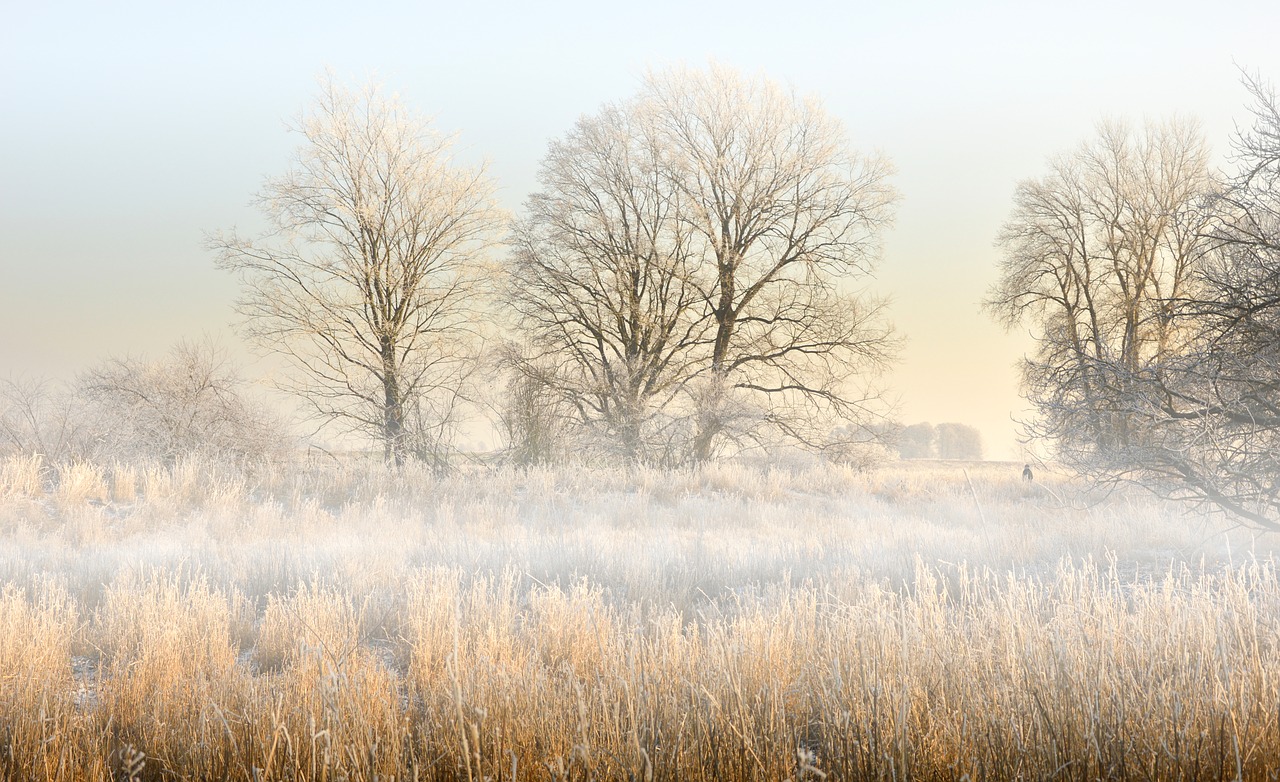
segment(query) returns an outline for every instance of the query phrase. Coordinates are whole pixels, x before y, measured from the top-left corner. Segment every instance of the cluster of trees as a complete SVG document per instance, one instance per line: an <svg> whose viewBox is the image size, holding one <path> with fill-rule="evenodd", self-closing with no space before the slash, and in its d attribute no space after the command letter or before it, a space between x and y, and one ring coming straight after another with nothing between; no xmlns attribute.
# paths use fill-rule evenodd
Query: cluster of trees
<svg viewBox="0 0 1280 782"><path fill-rule="evenodd" d="M900 459L982 460L983 456L983 446L981 434L975 427L957 423L941 423L936 426L926 421L903 427L893 435L892 439Z"/></svg>
<svg viewBox="0 0 1280 782"><path fill-rule="evenodd" d="M522 218L509 224L494 202L494 186L482 169L466 169L450 160L450 143L397 102L370 88L353 94L330 84L295 129L304 139L289 173L269 180L259 200L272 230L256 240L225 232L210 240L221 266L241 276L246 333L262 346L288 356L296 389L317 414L381 442L386 461L441 460L463 415L481 406L497 412L513 459L529 464L568 456L661 464L702 461L730 449L786 441L825 450L872 412L877 394L871 382L898 345L881 302L858 289L871 272L895 199L887 161L853 152L839 123L814 100L798 96L769 81L714 67L652 74L637 95L584 118L550 147Z"/></svg>
<svg viewBox="0 0 1280 782"><path fill-rule="evenodd" d="M450 139L374 87L352 92L330 83L294 128L303 141L288 172L268 180L257 201L271 228L258 239L222 232L209 239L220 266L240 276L245 334L289 360L290 386L318 417L378 442L388 463L446 463L457 430L470 415L498 421L511 459L523 464L581 459L669 465L703 461L725 452L786 442L839 455L886 439L874 381L899 346L881 301L865 293L896 198L887 161L853 151L840 124L816 102L761 79L716 67L651 74L636 95L584 117L550 146L520 219L504 215L487 172L455 163ZM1094 139L1051 161L1049 173L1018 185L1011 216L999 236L999 278L984 306L1006 326L1031 328L1037 348L1022 366L1024 388L1037 413L1027 433L1052 443L1060 460L1102 481L1135 480L1178 497L1213 503L1259 526L1280 530L1280 110L1270 87L1250 77L1254 121L1235 138L1234 174L1214 172L1203 135L1193 123L1103 124ZM259 458L288 440L211 348L180 346L164 361L116 360L99 365L63 391L12 381L0 390L0 436L12 446L57 457L175 460L204 452L239 459ZM893 433L903 458L981 458L981 438L969 426L919 424Z"/></svg>
<svg viewBox="0 0 1280 782"><path fill-rule="evenodd" d="M1134 480L1175 497L1212 503L1257 526L1280 531L1280 221L1280 112L1274 92L1257 78L1245 78L1253 99L1253 125L1237 133L1234 145L1234 172L1224 176L1211 170L1207 145L1196 125L1184 122L1153 123L1140 132L1118 124L1102 125L1095 139L1054 160L1047 175L1018 185L1013 212L1000 236L1000 278L985 304L1008 327L1030 326L1038 346L1022 367L1024 388L1037 413L1028 432L1052 443L1060 460L1101 481Z"/></svg>
<svg viewBox="0 0 1280 782"><path fill-rule="evenodd" d="M80 461L129 464L173 464L190 457L240 464L284 457L293 446L286 422L250 394L248 386L233 369L224 352L212 343L179 343L162 359L118 358L104 361L84 372L71 384L15 380L0 381L0 447L22 453L39 454L54 462Z"/></svg>

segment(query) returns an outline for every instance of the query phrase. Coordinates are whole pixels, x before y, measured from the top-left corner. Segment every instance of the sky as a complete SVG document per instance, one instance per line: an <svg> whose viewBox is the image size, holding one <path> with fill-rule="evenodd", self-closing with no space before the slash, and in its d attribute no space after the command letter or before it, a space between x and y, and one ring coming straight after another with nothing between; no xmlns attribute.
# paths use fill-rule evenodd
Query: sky
<svg viewBox="0 0 1280 782"><path fill-rule="evenodd" d="M216 269L202 241L206 232L234 227L253 233L264 224L250 201L266 176L283 172L298 141L285 128L312 100L326 68L350 85L376 80L458 139L458 158L467 163L487 162L507 208L518 214L546 148L581 116L635 93L646 70L717 62L767 76L822 99L860 150L881 152L894 162L901 203L871 290L892 299L891 318L908 341L890 382L903 423L955 421L980 427L991 458L1020 458L1014 420L1027 414L1017 389L1016 362L1033 347L1025 331L1003 332L979 308L996 275L994 238L1007 216L1017 181L1044 174L1047 160L1088 139L1102 119L1157 120L1176 115L1198 118L1223 167L1235 124L1249 121L1241 67L1280 83L1280 3L942 2L757 3L426 2L28 3L0 0L5 22L0 28L0 375L67 377L107 356L160 355L179 339L214 338L245 360L247 376L267 375L269 364L250 355L233 329L237 281Z"/></svg>

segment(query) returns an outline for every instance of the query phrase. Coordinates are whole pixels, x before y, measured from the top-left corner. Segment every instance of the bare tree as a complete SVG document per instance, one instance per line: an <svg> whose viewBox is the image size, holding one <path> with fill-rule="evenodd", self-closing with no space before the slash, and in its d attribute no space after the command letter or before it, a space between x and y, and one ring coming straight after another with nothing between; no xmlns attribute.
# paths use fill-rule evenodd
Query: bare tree
<svg viewBox="0 0 1280 782"><path fill-rule="evenodd" d="M509 352L510 362L525 379L522 391L537 390L563 400L581 422L627 461L653 460L671 434L663 425L691 377L698 373L706 327L693 275L696 258L682 213L683 201L671 188L661 165L652 121L641 106L607 107L596 116L581 119L564 140L553 142L539 174L542 189L529 198L526 218L517 225L506 295L528 344L524 350Z"/></svg>
<svg viewBox="0 0 1280 782"><path fill-rule="evenodd" d="M1208 248L1203 236L1211 216L1203 207L1203 197L1212 190L1207 147L1196 125L1175 122L1150 126L1140 135L1118 124L1102 124L1095 140L1052 162L1049 175L1018 185L1014 209L1000 236L1000 278L985 303L989 311L1009 328L1027 324L1037 339L1037 352L1023 362L1024 391L1037 410L1037 419L1029 424L1030 433L1053 442L1061 459L1097 474L1112 474L1133 465L1135 452L1151 443L1150 419L1136 414L1134 400L1143 393L1142 377L1158 371L1171 357L1184 353L1190 332L1178 314Z"/></svg>
<svg viewBox="0 0 1280 782"><path fill-rule="evenodd" d="M74 397L62 384L44 378L10 378L0 382L0 448L20 454L39 455L52 462L56 462L88 458L90 447L89 423L76 405Z"/></svg>
<svg viewBox="0 0 1280 782"><path fill-rule="evenodd" d="M575 444L575 411L564 395L548 388L542 376L523 363L528 358L521 356L511 363L518 369L508 377L502 400L497 408L497 417L506 441L505 458L509 463L522 467L563 464L572 457Z"/></svg>
<svg viewBox="0 0 1280 782"><path fill-rule="evenodd" d="M212 237L220 267L240 274L245 292L239 304L248 335L265 348L288 356L294 371L290 384L324 420L339 422L382 443L385 460L401 465L411 454L438 453L474 369L482 319L476 312L479 261L503 219L484 171L455 166L450 158L451 140L432 132L427 123L373 87L350 93L327 81L314 107L293 129L304 138L290 172L268 180L258 202L273 229L256 242L231 234Z"/></svg>
<svg viewBox="0 0 1280 782"><path fill-rule="evenodd" d="M11 380L0 383L0 445L20 453L39 454L51 462L83 461L172 464L185 457L200 456L243 464L284 456L293 443L286 423L261 400L253 397L222 349L208 342L176 344L166 357L156 360L133 357L106 359L79 375L75 383Z"/></svg>
<svg viewBox="0 0 1280 782"><path fill-rule="evenodd" d="M173 463L184 457L202 456L244 463L283 456L289 449L290 440L285 423L260 400L253 399L223 350L209 342L185 343L176 344L164 359L114 358L102 362L80 375L76 389L85 426L93 429L93 456L98 460Z"/></svg>
<svg viewBox="0 0 1280 782"><path fill-rule="evenodd" d="M879 301L851 289L870 273L894 199L886 161L853 153L840 126L815 100L803 99L762 78L746 79L726 68L713 67L705 71L674 70L650 76L638 97L583 121L548 153L542 172L543 190L529 200L529 216L517 232L511 299L532 346L527 375L539 374L549 392L564 392L585 421L599 422L629 458L681 440L680 449L696 460L708 459L721 444L755 442L774 433L813 446L852 419L863 420L867 380L890 359L897 344Z"/></svg>
<svg viewBox="0 0 1280 782"><path fill-rule="evenodd" d="M896 195L887 182L893 170L885 159L854 153L839 122L813 98L802 98L761 77L746 78L728 68L715 66L703 71L677 69L648 76L642 99L654 114L672 187L684 203L680 215L699 239L699 284L713 327L707 382L694 447L695 458L708 458L718 438L731 433L728 414L742 394L755 399L760 421L804 443L830 428L829 421L805 428L811 412L822 411L858 418L866 398L856 392L849 381L875 373L894 355L896 344L879 301L852 293L849 281L867 278L878 255L881 230L889 224Z"/></svg>
<svg viewBox="0 0 1280 782"><path fill-rule="evenodd" d="M1160 363L1135 377L1137 392L1122 400L1128 415L1144 424L1148 436L1131 450L1129 461L1115 475L1134 479L1174 497L1214 504L1253 526L1280 532L1280 329L1280 110L1274 92L1258 78L1245 76L1245 84L1254 98L1252 127L1236 136L1234 147L1238 173L1207 202L1213 218L1201 237L1209 252L1196 267L1185 298L1177 302L1172 319L1184 337L1178 350L1165 355Z"/></svg>

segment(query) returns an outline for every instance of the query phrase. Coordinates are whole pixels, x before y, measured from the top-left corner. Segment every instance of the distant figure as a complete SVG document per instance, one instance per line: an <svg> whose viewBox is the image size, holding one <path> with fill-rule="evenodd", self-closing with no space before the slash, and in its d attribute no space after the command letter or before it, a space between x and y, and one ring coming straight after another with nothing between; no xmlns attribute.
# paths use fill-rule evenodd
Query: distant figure
<svg viewBox="0 0 1280 782"><path fill-rule="evenodd" d="M1022 475L1023 480L1029 482L1033 480L1033 473L1031 468L1029 464L1024 464Z"/></svg>

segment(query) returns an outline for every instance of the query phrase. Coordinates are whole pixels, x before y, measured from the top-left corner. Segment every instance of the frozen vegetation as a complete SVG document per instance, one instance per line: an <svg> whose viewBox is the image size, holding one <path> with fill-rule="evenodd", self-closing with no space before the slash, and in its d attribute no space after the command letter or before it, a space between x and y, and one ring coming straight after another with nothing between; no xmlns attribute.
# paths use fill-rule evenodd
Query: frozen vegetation
<svg viewBox="0 0 1280 782"><path fill-rule="evenodd" d="M1228 527L1226 520L1121 492L1098 499L1045 472L1024 483L1019 464L920 462L863 472L818 463L788 468L714 464L698 471L464 471L443 479L407 468L320 465L246 477L191 462L171 469L48 467L15 457L0 470L0 779L145 779L932 779L1263 778L1280 764L1280 592L1271 539Z"/></svg>

